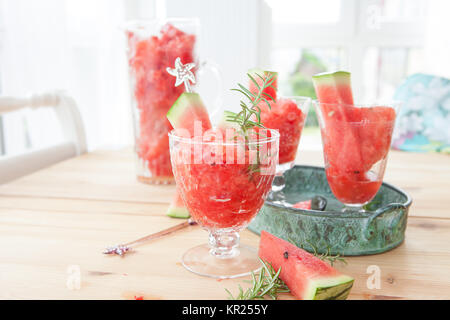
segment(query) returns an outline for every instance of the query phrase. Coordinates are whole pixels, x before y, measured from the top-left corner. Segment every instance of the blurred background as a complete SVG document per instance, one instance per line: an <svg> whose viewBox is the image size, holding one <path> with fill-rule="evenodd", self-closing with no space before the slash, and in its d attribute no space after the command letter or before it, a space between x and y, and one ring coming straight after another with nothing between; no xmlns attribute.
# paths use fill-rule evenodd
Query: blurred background
<svg viewBox="0 0 450 320"><path fill-rule="evenodd" d="M336 69L346 69L352 72L353 89L357 100L392 99L395 90L408 75L419 72L450 78L450 0L288 0L92 0L0 0L0 95L21 96L43 91L64 90L77 101L85 127L89 150L100 148L120 148L133 144L125 39L122 28L126 20L160 17L198 17L201 23L200 58L214 60L221 68L224 81L223 105L230 109L238 109L237 96L227 90L241 81L248 69L257 66L278 71L280 76L280 89L283 95L305 95L315 98L310 76L316 73ZM40 110L32 113L20 111L0 116L0 155L11 155L59 143L62 138L60 126L52 110ZM303 147L320 149L320 138L317 143L316 117L310 112L308 122L309 128L302 137ZM206 81L201 90L211 102L217 88L213 82Z"/></svg>

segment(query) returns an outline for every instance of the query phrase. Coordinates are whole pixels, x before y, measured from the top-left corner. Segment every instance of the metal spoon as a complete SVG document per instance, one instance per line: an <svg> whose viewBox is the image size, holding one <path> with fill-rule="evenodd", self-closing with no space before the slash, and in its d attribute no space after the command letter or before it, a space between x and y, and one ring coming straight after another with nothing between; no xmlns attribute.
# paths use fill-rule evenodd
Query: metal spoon
<svg viewBox="0 0 450 320"><path fill-rule="evenodd" d="M131 246L134 245L138 245L148 241L154 240L170 234L174 232L185 228L189 226L197 225L197 223L191 219L184 222L171 227L161 231L154 233L138 239L124 244L119 244L114 246L108 247L102 252L105 254L115 254L123 257L124 255L132 249Z"/></svg>

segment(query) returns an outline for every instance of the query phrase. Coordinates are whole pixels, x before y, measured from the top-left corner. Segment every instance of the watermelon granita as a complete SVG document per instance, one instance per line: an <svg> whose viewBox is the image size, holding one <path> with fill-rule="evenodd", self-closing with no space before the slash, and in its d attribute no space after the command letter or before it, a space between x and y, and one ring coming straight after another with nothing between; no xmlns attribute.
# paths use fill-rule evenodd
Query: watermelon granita
<svg viewBox="0 0 450 320"><path fill-rule="evenodd" d="M354 280L352 277L342 274L327 263L302 249L263 230L261 234L259 253L260 258L271 264L275 270L281 269L279 277L284 281L292 293L297 299L306 300L345 300L348 296L353 285Z"/></svg>
<svg viewBox="0 0 450 320"><path fill-rule="evenodd" d="M310 102L310 98L298 97L294 97L282 98L277 95L278 75L276 72L264 71L257 69L253 69L248 72L257 82L260 87L264 79L271 76L274 80L271 85L263 91L263 95L270 104L270 109L265 101L261 102L259 106L261 110L261 122L267 128L279 130L280 136L279 164L281 165L294 162L297 152L302 130L306 120ZM249 81L249 91L256 95L258 88L251 78Z"/></svg>
<svg viewBox="0 0 450 320"><path fill-rule="evenodd" d="M183 93L177 100L167 114L167 117L175 129L171 135L174 141L172 148L172 163L177 185L194 220L203 226L212 229L227 228L243 226L249 223L262 205L273 180L273 174L267 174L267 166L265 171L251 169L251 158L252 154L243 141L236 140L235 135L227 136L223 130L213 130L205 107L198 93ZM275 157L271 157L274 161L270 162L268 166L276 165ZM238 159L238 152L242 152L242 159ZM196 132L196 124L200 131ZM224 143L232 144L224 147ZM241 147L245 149L237 151Z"/></svg>
<svg viewBox="0 0 450 320"><path fill-rule="evenodd" d="M395 104L391 106L379 105L354 105L353 100L349 72L337 71L339 72L319 74L313 77L314 84L318 98L315 104L321 128L327 179L334 196L348 206L360 206L371 201L380 188L382 181L396 117Z"/></svg>
<svg viewBox="0 0 450 320"><path fill-rule="evenodd" d="M172 67L176 58L180 57L183 63L195 62L195 52L196 36L182 31L168 22L160 28L150 30L149 34L147 25L134 25L127 29L129 73L130 74L133 106L133 114L135 130L135 148L139 164L138 177L140 181L156 183L167 183L173 181L173 177L170 160L168 134L173 129L166 117L167 112L178 97L185 90L183 86L178 87L174 86L176 79L166 72L166 67Z"/></svg>
<svg viewBox="0 0 450 320"><path fill-rule="evenodd" d="M187 140L177 136L170 137L173 141L171 160L177 185L180 189L188 209L193 219L204 227L211 230L232 228L237 230L246 226L254 217L262 206L267 194L271 188L277 162L276 156L278 145L275 139L276 132L272 137L262 138L262 135L255 135L251 143L268 144L268 150L262 147L258 156L263 159L262 153L266 150L265 164L254 164L252 152L243 140L228 140L222 130L212 130L201 139L191 139Z"/></svg>

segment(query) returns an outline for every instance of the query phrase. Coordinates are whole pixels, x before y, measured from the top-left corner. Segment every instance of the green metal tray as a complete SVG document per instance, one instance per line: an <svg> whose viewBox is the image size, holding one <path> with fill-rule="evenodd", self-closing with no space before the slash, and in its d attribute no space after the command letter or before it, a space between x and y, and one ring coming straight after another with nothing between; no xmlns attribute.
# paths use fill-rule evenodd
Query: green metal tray
<svg viewBox="0 0 450 320"><path fill-rule="evenodd" d="M368 204L368 209L366 213L341 213L343 206L333 195L329 187L323 168L310 166L296 166L285 173L286 185L284 189L285 198L288 204L310 199L316 195L320 195L326 198L328 203L325 211L303 210L285 206L267 200L259 213L247 228L260 235L261 230L265 230L283 239L293 242L311 252L338 254L348 256L378 254L394 248L401 244L404 240L408 213L412 200L405 192L387 183L383 183L378 193L372 202Z"/></svg>

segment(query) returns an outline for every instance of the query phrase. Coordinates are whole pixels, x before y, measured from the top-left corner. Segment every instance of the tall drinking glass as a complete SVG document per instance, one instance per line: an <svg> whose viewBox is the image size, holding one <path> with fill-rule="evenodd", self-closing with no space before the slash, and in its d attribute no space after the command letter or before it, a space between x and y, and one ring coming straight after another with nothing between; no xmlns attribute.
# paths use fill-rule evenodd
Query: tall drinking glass
<svg viewBox="0 0 450 320"><path fill-rule="evenodd" d="M192 248L185 253L182 259L183 265L189 270L200 275L218 278L231 278L245 275L260 268L256 250L239 244L239 232L248 225L260 210L271 187L278 161L279 135L275 130L262 130L244 137L236 135L236 131L225 135L219 130L213 131L200 137L185 137L174 130L169 135L172 165L177 186L185 203L193 219L209 233L209 243Z"/></svg>
<svg viewBox="0 0 450 320"><path fill-rule="evenodd" d="M272 103L272 107L270 109L264 104L261 105L261 120L266 128L275 129L280 133L279 165L277 167L277 174L274 180L270 196L271 200L284 201L284 193L282 191L285 185L285 181L284 174L287 170L291 169L295 162L302 131L305 125L311 101L309 97L293 96L291 97L279 97L276 102Z"/></svg>
<svg viewBox="0 0 450 320"><path fill-rule="evenodd" d="M329 185L335 197L345 205L344 211L363 211L362 207L373 199L381 186L384 174L397 112L400 106L400 102L393 102L386 104L349 105L341 104L331 104L314 101L314 105L317 113L321 131L326 174Z"/></svg>

